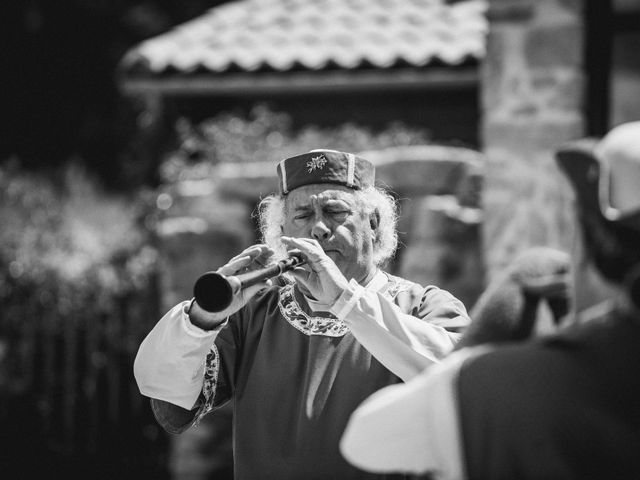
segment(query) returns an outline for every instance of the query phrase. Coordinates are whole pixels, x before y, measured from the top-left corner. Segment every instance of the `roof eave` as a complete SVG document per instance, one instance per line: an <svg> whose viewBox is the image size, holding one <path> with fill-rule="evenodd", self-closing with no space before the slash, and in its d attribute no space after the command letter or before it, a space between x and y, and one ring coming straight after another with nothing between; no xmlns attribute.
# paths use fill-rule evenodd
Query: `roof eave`
<svg viewBox="0 0 640 480"><path fill-rule="evenodd" d="M154 93L166 96L240 96L312 93L340 93L386 91L391 91L467 89L476 87L478 83L478 65L464 65L456 67L432 67L421 69L408 68L404 69L332 71L273 72L203 73L186 75L182 74L154 76L136 76L130 75L121 77L119 83L121 91L126 95L136 96L143 94Z"/></svg>

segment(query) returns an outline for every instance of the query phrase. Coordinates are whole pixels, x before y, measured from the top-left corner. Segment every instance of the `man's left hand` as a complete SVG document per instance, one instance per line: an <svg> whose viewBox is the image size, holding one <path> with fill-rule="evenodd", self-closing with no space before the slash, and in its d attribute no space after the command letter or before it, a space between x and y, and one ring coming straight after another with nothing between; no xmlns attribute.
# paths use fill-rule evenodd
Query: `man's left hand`
<svg viewBox="0 0 640 480"><path fill-rule="evenodd" d="M307 262L305 266L295 268L290 272L297 281L319 302L329 306L333 305L338 298L348 287L348 281L331 258L326 254L320 245L315 239L303 238L297 238L282 236L281 239L288 250L297 250Z"/></svg>

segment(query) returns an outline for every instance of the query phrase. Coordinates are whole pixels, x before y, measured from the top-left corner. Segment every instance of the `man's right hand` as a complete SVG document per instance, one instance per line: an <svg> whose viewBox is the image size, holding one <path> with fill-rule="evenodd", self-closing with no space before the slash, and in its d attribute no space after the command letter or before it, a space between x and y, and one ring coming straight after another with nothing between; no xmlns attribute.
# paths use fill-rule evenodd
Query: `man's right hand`
<svg viewBox="0 0 640 480"><path fill-rule="evenodd" d="M212 330L224 322L226 318L242 308L247 302L261 290L271 284L271 280L267 280L241 290L239 294L235 296L227 309L219 312L209 312L203 309L194 301L189 313L189 318L192 324L204 330ZM262 244L257 244L246 249L241 253L233 258L225 265L217 270L218 273L227 276L231 276L263 268L269 263L269 259L274 253L272 249L266 245Z"/></svg>

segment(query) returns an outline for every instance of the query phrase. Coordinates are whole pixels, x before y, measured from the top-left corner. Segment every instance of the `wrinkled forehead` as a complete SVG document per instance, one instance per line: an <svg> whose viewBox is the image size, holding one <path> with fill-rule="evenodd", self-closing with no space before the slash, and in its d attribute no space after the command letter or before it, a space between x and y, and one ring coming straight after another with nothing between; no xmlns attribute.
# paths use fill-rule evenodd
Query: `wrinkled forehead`
<svg viewBox="0 0 640 480"><path fill-rule="evenodd" d="M339 201L344 202L350 205L355 205L356 199L354 190L350 188L338 185L328 184L312 184L299 187L290 192L285 198L285 205L288 209L309 206L315 201L321 204L333 201Z"/></svg>

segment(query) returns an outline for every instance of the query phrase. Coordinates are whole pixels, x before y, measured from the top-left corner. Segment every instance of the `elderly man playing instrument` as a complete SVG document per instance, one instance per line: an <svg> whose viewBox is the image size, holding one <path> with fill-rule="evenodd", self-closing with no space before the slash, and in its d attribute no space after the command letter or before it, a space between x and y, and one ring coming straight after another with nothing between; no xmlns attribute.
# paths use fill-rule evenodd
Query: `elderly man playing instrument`
<svg viewBox="0 0 640 480"><path fill-rule="evenodd" d="M341 443L342 452L354 464L373 472L430 472L439 479L640 479L640 121L617 126L599 142L583 139L564 146L557 151L558 164L576 193L576 243L572 253L573 303L577 321L556 333L519 343L492 343L488 335L479 335L483 320L475 317L473 337L490 343L461 349L406 384L386 387L364 402L353 415ZM489 331L496 329L488 318ZM515 318L526 318L514 311Z"/></svg>
<svg viewBox="0 0 640 480"><path fill-rule="evenodd" d="M276 281L263 281L240 291L226 310L218 313L207 312L196 302L186 301L174 307L159 322L141 344L133 370L141 392L150 398L158 422L168 431L178 433L193 425L204 415L232 399L234 407L234 453L236 478L309 479L382 478L352 467L340 456L338 442L350 414L363 399L382 387L411 379L453 349L456 333L470 322L463 304L447 292L434 286L424 287L381 271L380 266L393 255L397 242L395 227L396 208L392 197L374 186L374 167L370 162L352 154L328 150L318 150L282 160L277 166L280 194L265 198L261 205L261 224L265 243L249 247L217 271L226 276L255 270L294 251L307 262Z"/></svg>

